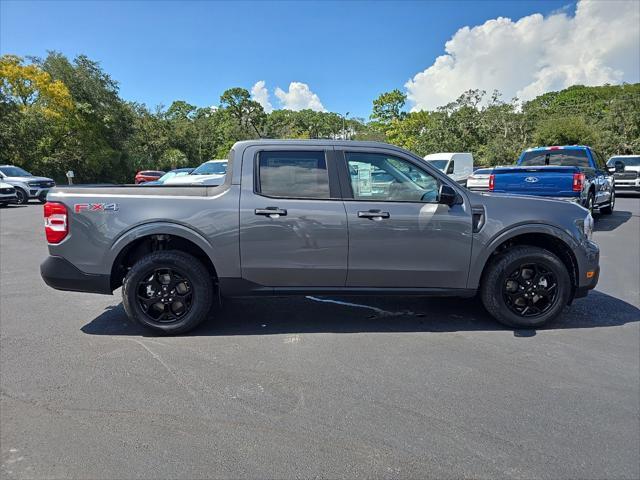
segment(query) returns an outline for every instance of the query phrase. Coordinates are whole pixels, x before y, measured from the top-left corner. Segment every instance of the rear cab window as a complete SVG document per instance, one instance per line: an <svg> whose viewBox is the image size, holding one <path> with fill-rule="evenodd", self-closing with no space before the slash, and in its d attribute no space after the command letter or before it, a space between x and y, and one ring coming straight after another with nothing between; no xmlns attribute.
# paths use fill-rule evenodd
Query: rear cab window
<svg viewBox="0 0 640 480"><path fill-rule="evenodd" d="M582 149L560 149L556 150L549 150L531 151L525 152L518 165L521 166L570 166L582 168L591 168L588 156L586 150Z"/></svg>
<svg viewBox="0 0 640 480"><path fill-rule="evenodd" d="M256 192L264 196L280 198L323 199L330 199L329 174L327 167L327 162L324 151L263 151L258 154L258 170Z"/></svg>

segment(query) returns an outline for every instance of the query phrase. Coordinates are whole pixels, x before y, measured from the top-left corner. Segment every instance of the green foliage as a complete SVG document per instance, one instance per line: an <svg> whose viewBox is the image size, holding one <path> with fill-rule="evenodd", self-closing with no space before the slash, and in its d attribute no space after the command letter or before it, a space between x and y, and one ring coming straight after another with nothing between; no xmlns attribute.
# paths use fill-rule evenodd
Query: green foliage
<svg viewBox="0 0 640 480"><path fill-rule="evenodd" d="M399 120L404 116L404 112L402 110L406 102L407 96L398 89L395 89L390 92L383 93L378 98L373 101L373 107L371 117L370 115L372 121L383 125L387 125L394 121Z"/></svg>
<svg viewBox="0 0 640 480"><path fill-rule="evenodd" d="M232 88L221 94L219 107L198 107L177 99L167 108L149 109L146 105L123 101L119 95L118 85L97 63L82 55L71 60L59 53L51 52L43 59L25 59L11 55L0 56L0 163L18 164L34 173L51 176L63 182L66 170L74 170L77 182L131 182L136 171L142 169L167 169L198 165L208 159L225 157L235 141L259 138L344 138L390 142L421 155L442 151L468 151L473 153L479 165L511 164L524 148L547 144L589 144L606 156L640 152L640 84L596 87L574 86L558 92L550 92L523 104L516 99L505 103L496 91L489 96L482 90L469 90L456 100L433 111L405 112L406 95L399 90L384 93L374 100L370 122L329 112L277 110L267 114L245 88Z"/></svg>

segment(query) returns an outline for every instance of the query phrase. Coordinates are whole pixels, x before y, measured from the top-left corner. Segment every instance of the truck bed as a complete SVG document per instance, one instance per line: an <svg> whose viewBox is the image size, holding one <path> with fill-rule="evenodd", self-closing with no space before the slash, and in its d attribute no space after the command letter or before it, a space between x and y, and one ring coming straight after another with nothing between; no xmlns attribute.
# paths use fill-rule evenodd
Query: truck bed
<svg viewBox="0 0 640 480"><path fill-rule="evenodd" d="M57 186L49 191L50 193L66 195L70 194L77 195L109 195L120 196L124 195L141 196L192 196L196 197L203 196L208 196L221 189L221 186L214 186L182 185L176 186L152 185L148 186L129 184L114 185L110 184L88 184L85 185Z"/></svg>

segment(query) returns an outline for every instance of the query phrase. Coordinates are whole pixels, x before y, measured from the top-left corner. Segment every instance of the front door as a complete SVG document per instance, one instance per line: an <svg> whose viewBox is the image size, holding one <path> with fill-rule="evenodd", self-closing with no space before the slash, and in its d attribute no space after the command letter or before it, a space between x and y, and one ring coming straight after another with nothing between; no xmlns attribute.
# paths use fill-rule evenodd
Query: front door
<svg viewBox="0 0 640 480"><path fill-rule="evenodd" d="M349 198L345 198L349 235L348 287L415 288L466 288L472 244L472 212L467 202L451 206L438 203L439 186L446 180L431 173L423 163L411 157L376 149L339 152L344 190L350 186Z"/></svg>
<svg viewBox="0 0 640 480"><path fill-rule="evenodd" d="M287 151L275 147L248 148L244 153L240 206L240 247L242 275L244 279L267 287L344 287L346 279L348 241L345 209L340 197L338 179L333 158L333 149L327 150L323 147L303 147L287 146Z"/></svg>

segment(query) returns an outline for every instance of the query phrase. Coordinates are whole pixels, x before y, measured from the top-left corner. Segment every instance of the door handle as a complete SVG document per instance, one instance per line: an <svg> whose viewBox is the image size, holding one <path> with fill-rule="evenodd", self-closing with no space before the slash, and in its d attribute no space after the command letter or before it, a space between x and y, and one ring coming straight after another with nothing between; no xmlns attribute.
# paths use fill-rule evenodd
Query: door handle
<svg viewBox="0 0 640 480"><path fill-rule="evenodd" d="M287 216L287 209L282 209L275 207L268 207L263 209L255 209L255 215L259 215L268 216L271 218L277 218L281 216Z"/></svg>
<svg viewBox="0 0 640 480"><path fill-rule="evenodd" d="M390 216L389 212L383 212L379 210L371 210L367 211L359 211L358 213L358 217L361 218L370 218L375 220L379 220L385 218L390 218Z"/></svg>

